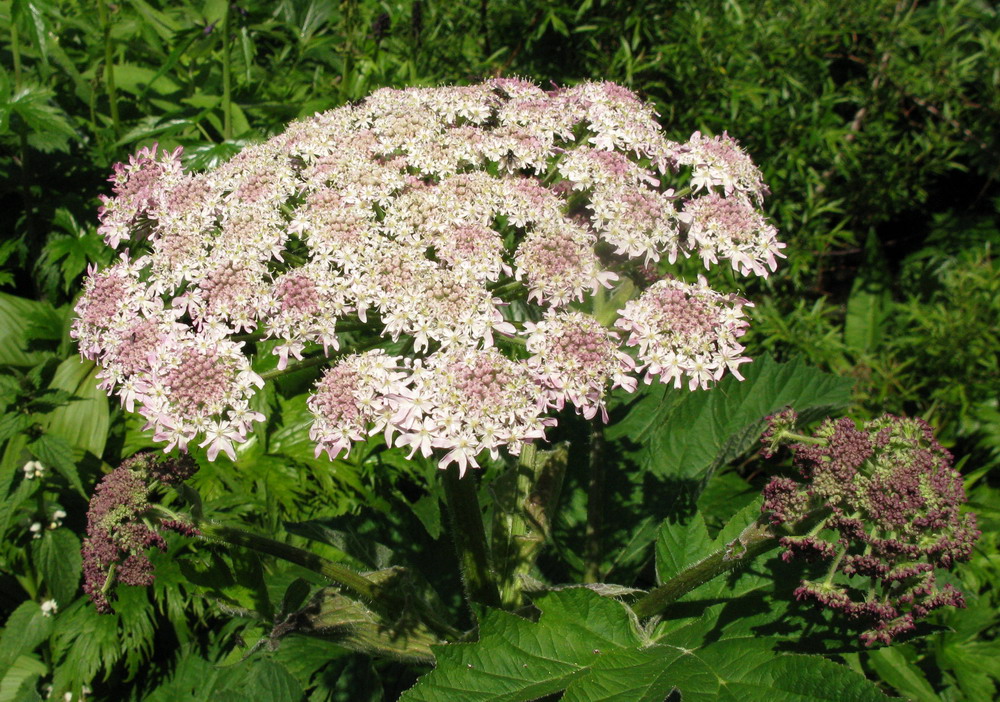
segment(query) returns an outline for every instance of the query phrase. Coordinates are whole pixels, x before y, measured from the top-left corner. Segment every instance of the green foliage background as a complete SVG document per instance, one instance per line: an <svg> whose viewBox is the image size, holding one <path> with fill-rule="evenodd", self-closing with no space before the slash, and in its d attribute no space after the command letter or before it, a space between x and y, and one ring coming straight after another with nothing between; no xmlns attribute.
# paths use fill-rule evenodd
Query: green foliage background
<svg viewBox="0 0 1000 702"><path fill-rule="evenodd" d="M0 449L0 702L35 699L42 686L108 700L235 699L248 679L266 700L395 699L421 669L370 660L311 637L287 637L276 649L240 665L242 641L268 643L273 622L290 611L308 571L244 555L191 551L179 541L159 561L152 592L123 590L119 616L99 617L79 596L79 539L85 527L86 497L105 471L150 442L135 419L127 417L93 386L94 366L79 362L67 331L86 266L107 263L110 255L95 233L96 200L114 163L146 144L183 145L189 168L209 168L298 118L361 98L378 87L470 82L492 75L517 75L559 84L600 77L627 85L655 105L670 138L729 130L761 166L773 191L767 205L790 255L778 274L746 291L757 304L748 346L752 356L808 364L853 381L849 412L861 418L887 411L923 416L958 457L985 534L974 558L956 577L970 608L938 616L946 631L871 653L842 652L838 658L891 693L919 700L996 699L1000 557L997 552L1000 445L1000 271L994 255L1000 236L1000 13L986 0L816 2L807 0L604 1L600 0L283 0L278 2L209 0L4 0L0 13ZM272 536L315 547L330 558L371 570L406 561L418 563L453 610L460 591L433 563L444 537L434 467L371 449L332 464L312 457L304 397L310 379L291 377L262 399L272 420L237 464L205 464L192 482L212 511ZM748 454L749 443L715 453L683 475L665 434L635 445L634 413L607 431L619 461L598 572L614 582L644 582L662 519L688 520L694 509L713 532L752 499L774 468ZM556 582L584 575L585 484L571 475L553 536L551 564L540 564ZM681 399L644 396L638 402L689 418L702 410ZM21 466L33 456L52 468L45 481L22 481ZM58 508L68 515L34 540L28 526L49 520ZM60 604L57 617L43 617L38 603L53 597Z"/></svg>

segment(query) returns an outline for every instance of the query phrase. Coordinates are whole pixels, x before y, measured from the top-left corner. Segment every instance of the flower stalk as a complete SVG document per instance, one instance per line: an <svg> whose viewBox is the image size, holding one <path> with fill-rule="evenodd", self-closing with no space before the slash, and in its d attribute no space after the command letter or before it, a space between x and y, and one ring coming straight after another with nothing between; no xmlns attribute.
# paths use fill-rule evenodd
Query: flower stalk
<svg viewBox="0 0 1000 702"><path fill-rule="evenodd" d="M111 37L111 24L106 0L98 0L97 4L99 19L103 31L105 50L105 88L109 103L109 109L114 133L117 138L120 134L120 119L117 98L114 68L114 49Z"/></svg>
<svg viewBox="0 0 1000 702"><path fill-rule="evenodd" d="M652 590L633 604L632 609L638 617L645 618L660 614L669 606L694 589L734 569L748 565L760 556L779 547L781 538L789 533L800 534L808 532L822 522L830 511L823 509L809 515L790 530L777 528L771 523L768 514L762 515L748 526L735 538L697 563L691 565L660 586Z"/></svg>
<svg viewBox="0 0 1000 702"><path fill-rule="evenodd" d="M778 537L764 519L758 519L747 527L738 537L702 560L690 566L662 585L656 588L638 600L632 607L635 614L641 618L650 617L661 613L670 605L699 586L741 565L747 564L759 556L778 547Z"/></svg>
<svg viewBox="0 0 1000 702"><path fill-rule="evenodd" d="M463 479L457 466L452 465L446 472L444 479L446 502L449 510L452 535L459 561L466 598L470 606L477 605L500 607L501 600L486 538L482 512L477 493L477 484L471 477Z"/></svg>
<svg viewBox="0 0 1000 702"><path fill-rule="evenodd" d="M358 596L370 602L378 601L382 595L376 584L362 575L346 567L321 557L309 551L257 534L238 528L226 526L213 522L200 522L197 526L200 534L205 540L219 542L250 549L279 558L311 570L350 590Z"/></svg>

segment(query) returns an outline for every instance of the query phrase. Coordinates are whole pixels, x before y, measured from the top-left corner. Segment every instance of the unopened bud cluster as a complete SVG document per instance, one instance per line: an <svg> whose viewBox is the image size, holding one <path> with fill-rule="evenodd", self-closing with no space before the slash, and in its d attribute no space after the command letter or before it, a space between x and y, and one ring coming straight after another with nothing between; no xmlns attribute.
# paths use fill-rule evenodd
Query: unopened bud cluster
<svg viewBox="0 0 1000 702"><path fill-rule="evenodd" d="M801 479L777 477L765 488L763 509L773 524L791 527L820 519L806 534L781 538L785 561L800 557L828 562L826 577L802 581L795 594L798 599L813 601L842 613L866 627L860 638L868 645L891 642L896 636L912 630L916 621L942 606L964 606L963 595L950 585L939 586L934 571L969 557L978 534L975 515L960 511L966 500L961 475L952 468L952 456L936 442L930 427L921 420L884 415L859 427L851 419L827 420L809 437L794 434L795 413L788 410L775 416L763 439L766 454L782 443L790 443Z"/></svg>
<svg viewBox="0 0 1000 702"><path fill-rule="evenodd" d="M101 613L110 613L115 584L120 582L128 585L147 586L153 583L153 567L146 552L151 548L166 549L166 543L159 530L165 529L191 536L198 532L193 526L183 521L161 519L150 501L150 493L158 485L171 485L179 483L191 476L198 468L191 457L170 458L153 454L138 454L125 461L98 483L89 506L87 532L82 548L84 581L84 590Z"/></svg>
<svg viewBox="0 0 1000 702"><path fill-rule="evenodd" d="M282 371L294 360L326 353L332 364L311 401L317 450L336 456L361 439L382 432L389 444L442 452L441 465L477 466L476 456L541 438L553 421L544 415L569 403L588 418L605 412L605 393L613 387L634 388L638 377L703 388L742 363L745 300L711 291L703 280L690 284L666 278L646 290L640 268L697 255L706 266L727 261L738 274L768 276L784 246L759 211L766 189L755 166L732 138L695 135L685 144L665 139L650 107L616 84L590 82L550 92L518 79L494 79L476 86L377 91L362 102L306 119L209 173L185 173L178 152L144 149L114 170L114 195L103 199L100 230L109 246L122 249L117 264L90 274L73 329L83 355L101 363L103 386L141 414L168 449L199 441L212 460L222 451L231 457L262 416L250 403L264 379L254 371L247 351L270 350ZM630 290L639 285L615 325L616 310L596 315L607 289ZM402 355L348 353L379 339L404 343ZM247 350L243 334L258 344Z"/></svg>

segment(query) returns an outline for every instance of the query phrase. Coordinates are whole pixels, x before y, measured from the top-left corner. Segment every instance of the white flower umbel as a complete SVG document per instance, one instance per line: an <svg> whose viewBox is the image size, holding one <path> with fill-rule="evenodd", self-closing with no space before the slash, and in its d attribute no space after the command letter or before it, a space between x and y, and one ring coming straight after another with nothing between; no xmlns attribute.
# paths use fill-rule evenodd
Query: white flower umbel
<svg viewBox="0 0 1000 702"><path fill-rule="evenodd" d="M89 273L72 331L84 356L99 362L102 387L118 396L126 410L138 412L166 449L194 444L233 459L262 416L253 397L268 375L331 358L307 405L316 417L309 435L332 460L374 435L464 471L503 448L514 454L556 422L545 414L572 404L585 418L606 417L605 396L611 388L635 389L637 376L702 389L747 360L739 343L746 301L678 281L660 281L630 302L618 293L649 280L638 268L656 266L654 280L681 257L699 256L707 267L726 261L741 275L769 275L784 247L758 209L767 188L749 157L728 134L676 143L663 137L652 108L626 88L600 81L547 90L520 79L494 79L475 86L379 90L361 102L295 122L282 134L247 149L208 173L185 173L179 152L147 147L114 168L112 196L102 198L100 232L119 255L115 264ZM261 349L276 356L277 370L259 374ZM617 333L601 325L616 317L604 298L620 305ZM395 356L377 349L393 342Z"/></svg>

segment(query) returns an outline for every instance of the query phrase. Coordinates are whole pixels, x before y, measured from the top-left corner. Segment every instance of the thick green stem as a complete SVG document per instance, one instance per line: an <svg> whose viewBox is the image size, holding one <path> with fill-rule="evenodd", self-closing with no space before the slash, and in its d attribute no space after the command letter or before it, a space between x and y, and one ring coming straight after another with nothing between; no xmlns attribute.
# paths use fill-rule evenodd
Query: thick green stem
<svg viewBox="0 0 1000 702"><path fill-rule="evenodd" d="M481 507L478 499L476 483L473 474L461 478L457 466L451 465L444 476L445 495L450 514L452 535L462 571L464 585L468 602L499 608L501 601L490 560Z"/></svg>
<svg viewBox="0 0 1000 702"><path fill-rule="evenodd" d="M227 142L233 138L232 130L231 67L231 51L230 10L229 3L227 3L223 21L223 67L223 137Z"/></svg>
<svg viewBox="0 0 1000 702"><path fill-rule="evenodd" d="M600 580L602 556L601 541L604 519L604 497L606 478L606 471L604 457L604 446L603 425L593 421L591 425L589 452L589 470L587 516L585 539L585 567L583 577L585 583L596 583Z"/></svg>
<svg viewBox="0 0 1000 702"><path fill-rule="evenodd" d="M11 28L11 48L14 72L14 85L15 91L20 88L21 78L21 60L19 38L19 32L16 19L12 17Z"/></svg>
<svg viewBox="0 0 1000 702"><path fill-rule="evenodd" d="M722 548L700 561L690 566L659 587L651 591L635 603L632 608L638 617L649 617L660 613L668 606L695 588L741 565L749 563L762 554L778 546L778 536L770 525L762 518L749 525L738 537Z"/></svg>
<svg viewBox="0 0 1000 702"><path fill-rule="evenodd" d="M285 369L281 370L276 369L259 374L264 381L301 370L313 367L327 363L330 359L324 355L320 355L315 357L309 358L293 363L288 364Z"/></svg>
<svg viewBox="0 0 1000 702"><path fill-rule="evenodd" d="M821 508L789 527L784 526L779 529L771 525L767 515L763 515L749 525L734 539L702 560L690 566L659 587L651 591L637 601L632 608L638 617L649 617L662 613L669 605L697 587L738 567L748 565L759 556L779 546L781 536L806 534L824 521L829 514L829 509Z"/></svg>
<svg viewBox="0 0 1000 702"><path fill-rule="evenodd" d="M359 596L373 603L379 599L380 591L377 584L348 568L323 558L313 553L267 537L232 527L225 526L210 522L200 522L197 526L203 538L243 547L274 556L309 569L349 589Z"/></svg>
<svg viewBox="0 0 1000 702"><path fill-rule="evenodd" d="M113 58L114 58L113 45L111 39L111 25L105 0L98 0L97 4L99 19L103 30L105 50L105 84L106 92L109 102L109 109L114 133L116 137L120 135L120 120L116 92Z"/></svg>

